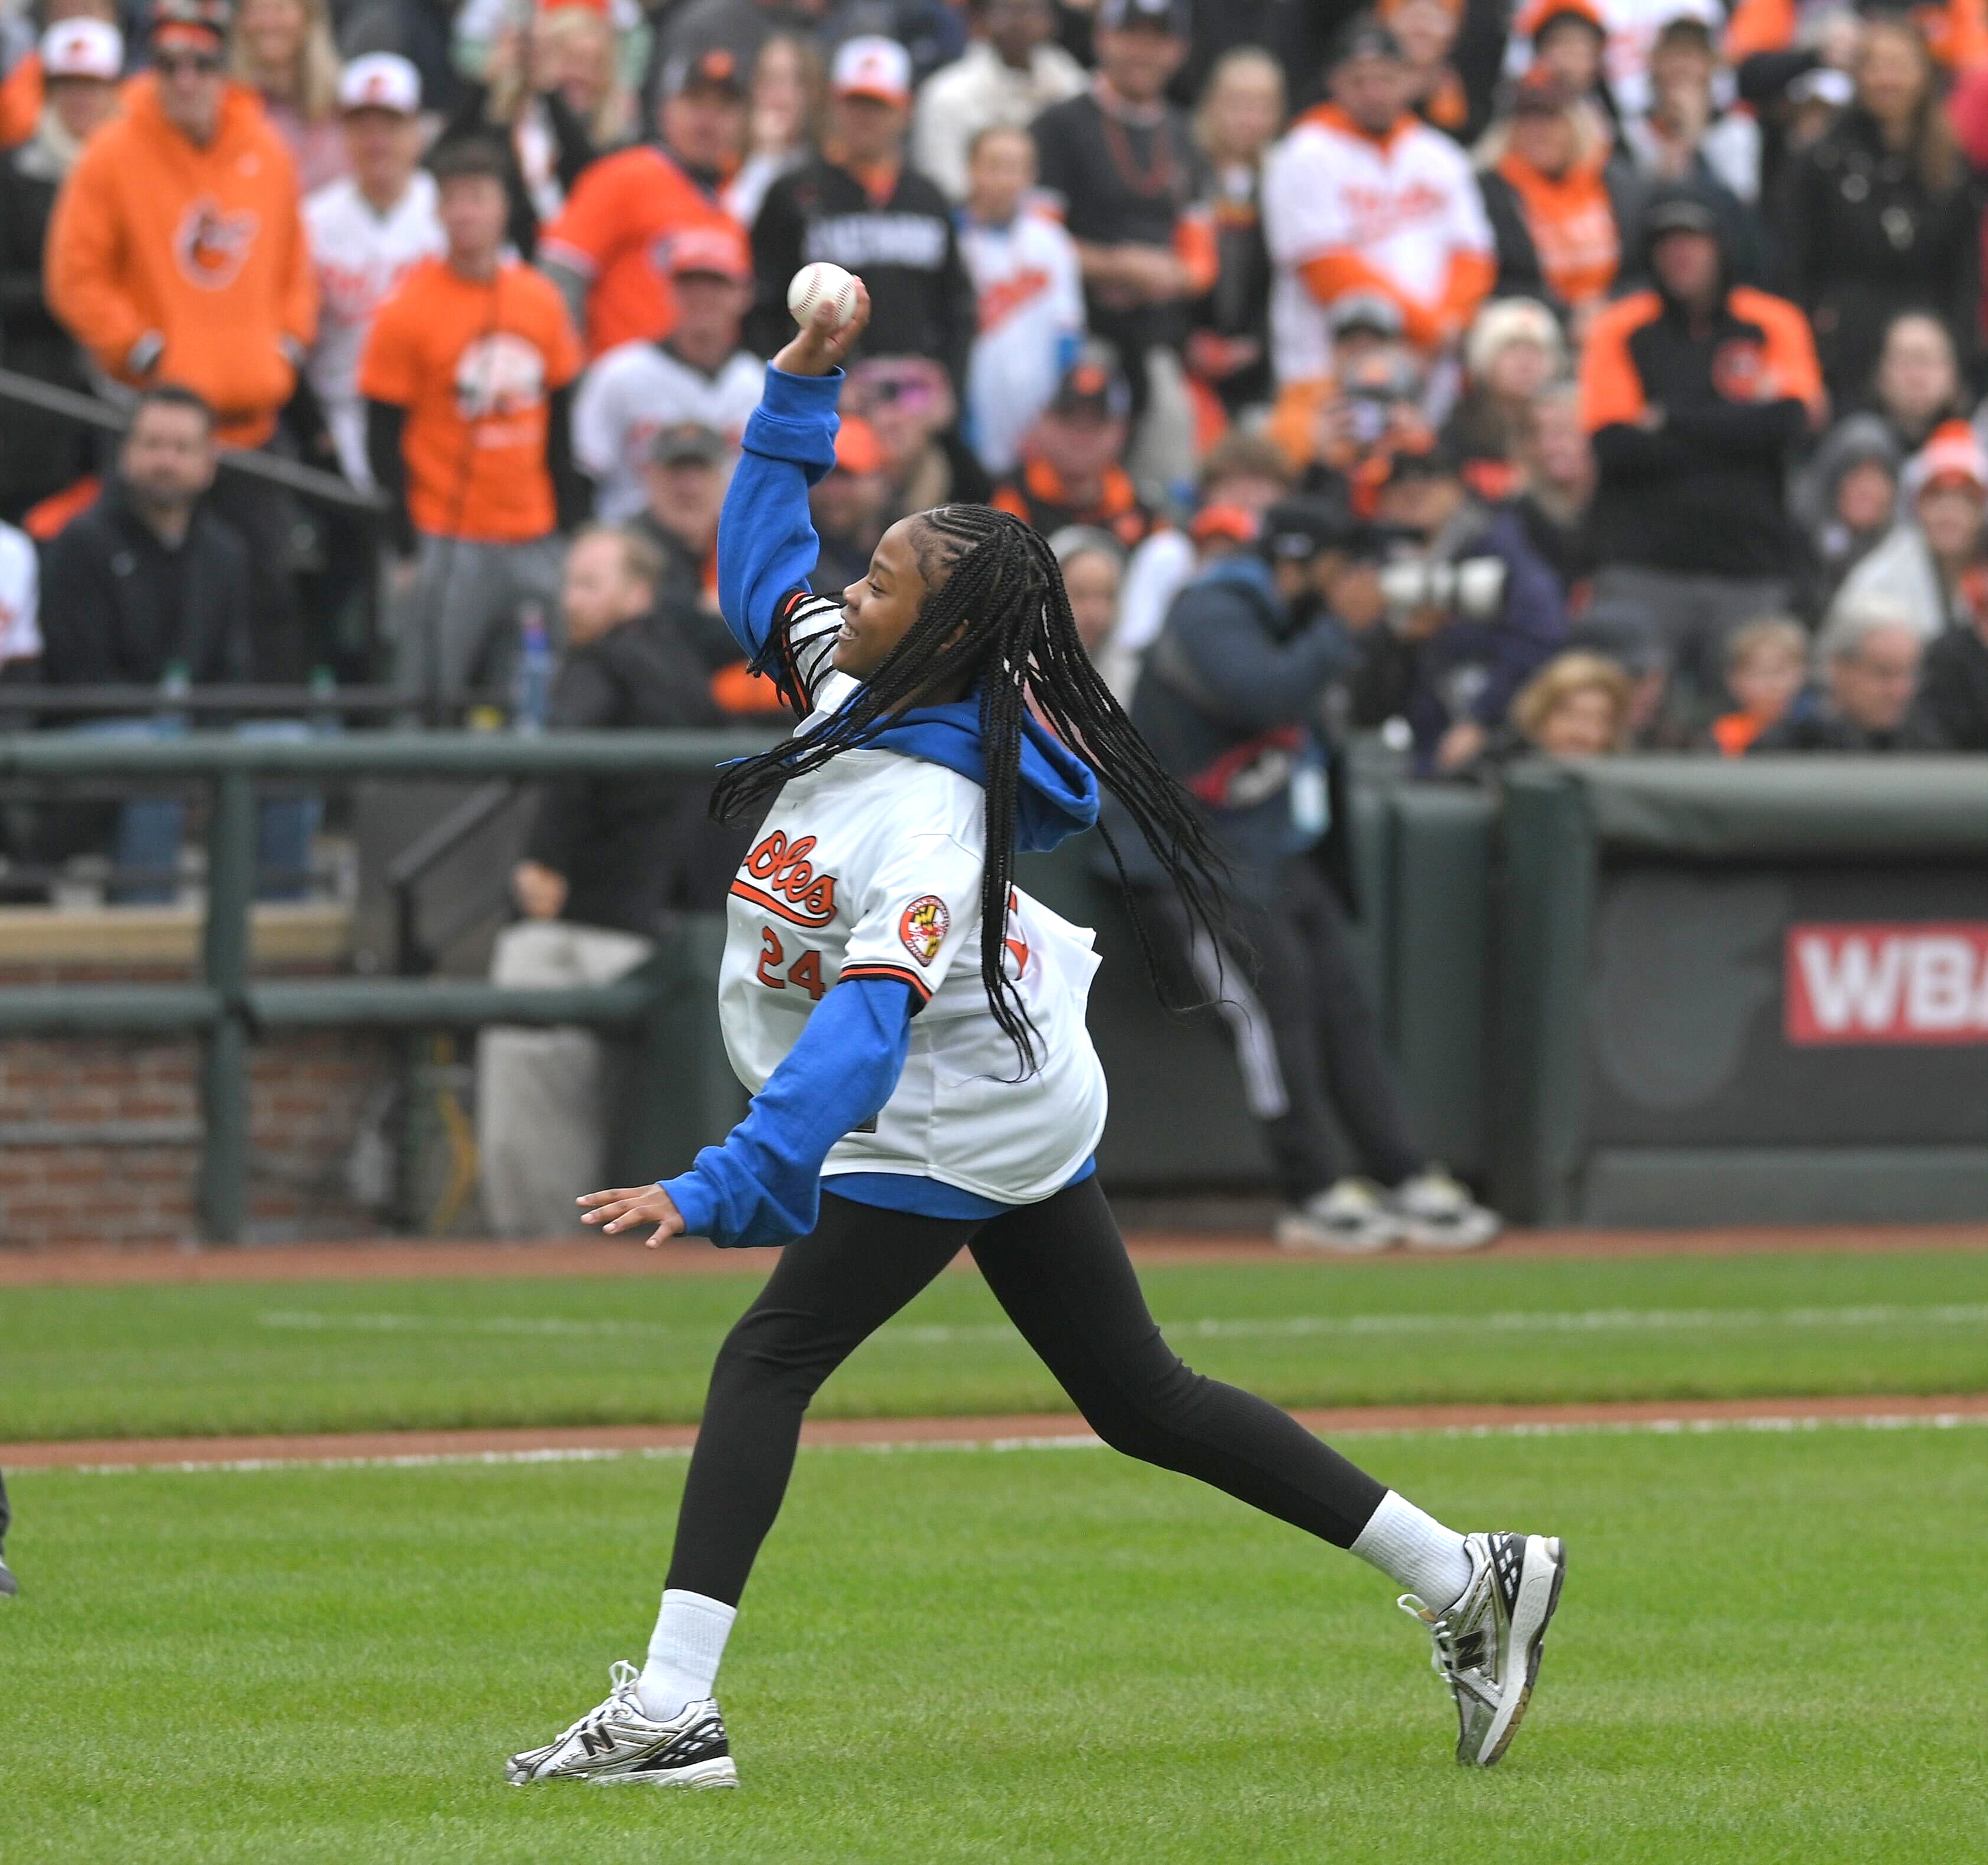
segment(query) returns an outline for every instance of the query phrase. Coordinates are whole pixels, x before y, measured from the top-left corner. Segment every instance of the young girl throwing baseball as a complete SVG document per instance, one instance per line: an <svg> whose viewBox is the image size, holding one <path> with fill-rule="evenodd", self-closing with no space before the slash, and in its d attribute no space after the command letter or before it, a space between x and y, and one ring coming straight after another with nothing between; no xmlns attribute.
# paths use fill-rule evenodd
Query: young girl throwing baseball
<svg viewBox="0 0 1988 1865"><path fill-rule="evenodd" d="M752 1562L781 1505L807 1403L827 1376L967 1247L1008 1315L1108 1445L1195 1477L1368 1560L1410 1589L1401 1603L1427 1623L1460 1716L1459 1761L1486 1765L1501 1755L1526 1704L1564 1570L1560 1542L1533 1535L1456 1534L1353 1465L1266 1401L1191 1372L1167 1346L1148 1312L1092 1164L1106 1112L1105 1081L1085 1028L1091 940L1013 885L1016 850L1043 850L1095 823L1100 782L1121 798L1199 918L1216 913L1210 852L1192 803L1161 770L1086 659L1053 554L1021 522L982 506L946 506L899 520L839 603L806 592L816 556L806 487L833 465L840 361L862 331L869 302L860 293L856 316L840 327L827 306L774 361L727 499L719 535L721 601L735 634L803 719L780 749L726 770L715 807L732 816L771 806L732 887L720 1002L729 1058L755 1097L745 1121L677 1179L580 1199L602 1229L786 1246L779 1266L719 1352L682 1501L672 1562L645 1665L616 1664L611 1694L549 1745L510 1758L506 1777L730 1787L737 1776L712 1687Z"/></svg>

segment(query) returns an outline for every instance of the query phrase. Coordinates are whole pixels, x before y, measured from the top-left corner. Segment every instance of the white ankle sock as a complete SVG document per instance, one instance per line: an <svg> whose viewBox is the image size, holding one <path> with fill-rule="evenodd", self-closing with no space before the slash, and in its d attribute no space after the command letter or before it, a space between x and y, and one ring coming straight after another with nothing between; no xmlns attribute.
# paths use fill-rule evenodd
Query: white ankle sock
<svg viewBox="0 0 1988 1865"><path fill-rule="evenodd" d="M648 1646L647 1659L637 1689L644 1714L658 1721L671 1721L689 1704L711 1697L729 1631L736 1615L736 1608L690 1591L671 1589L663 1593L658 1619Z"/></svg>
<svg viewBox="0 0 1988 1865"><path fill-rule="evenodd" d="M1420 1596L1432 1611L1440 1614L1459 1598L1470 1582L1472 1569L1464 1538L1390 1489L1350 1550Z"/></svg>

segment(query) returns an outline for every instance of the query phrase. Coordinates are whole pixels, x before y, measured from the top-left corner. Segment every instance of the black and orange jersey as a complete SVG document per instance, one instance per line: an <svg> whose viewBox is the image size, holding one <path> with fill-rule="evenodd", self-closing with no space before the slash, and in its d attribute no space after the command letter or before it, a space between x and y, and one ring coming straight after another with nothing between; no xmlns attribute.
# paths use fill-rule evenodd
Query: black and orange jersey
<svg viewBox="0 0 1988 1865"><path fill-rule="evenodd" d="M1594 320L1582 358L1580 394L1584 424L1593 438L1600 474L1591 523L1598 559L1701 574L1767 577L1787 574L1790 549L1784 488L1787 452L1824 408L1820 369L1807 320L1794 305L1750 288L1733 288L1713 317L1699 325L1654 290L1636 293L1611 305Z"/></svg>

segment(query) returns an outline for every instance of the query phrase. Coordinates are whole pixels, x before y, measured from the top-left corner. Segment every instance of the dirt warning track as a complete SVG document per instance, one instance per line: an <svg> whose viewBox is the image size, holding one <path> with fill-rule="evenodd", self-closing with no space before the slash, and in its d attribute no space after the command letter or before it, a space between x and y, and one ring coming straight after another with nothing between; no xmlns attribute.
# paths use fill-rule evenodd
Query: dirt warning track
<svg viewBox="0 0 1988 1865"><path fill-rule="evenodd" d="M674 1242L652 1252L634 1241L580 1239L536 1243L379 1242L195 1248L159 1246L0 1249L0 1287L36 1285L733 1274L769 1273L779 1254L773 1249L717 1249L700 1242ZM1503 1259L1602 1261L1671 1257L1797 1254L1879 1254L1932 1250L1988 1252L1988 1224L1868 1227L1753 1227L1694 1230L1515 1230L1486 1253ZM1128 1239L1134 1260L1142 1266L1324 1262L1354 1268L1369 1262L1440 1264L1456 1260L1442 1253L1388 1252L1373 1257L1281 1252L1259 1234L1141 1231Z"/></svg>
<svg viewBox="0 0 1988 1865"><path fill-rule="evenodd" d="M284 1464L502 1461L688 1452L696 1440L692 1424L546 1429L438 1430L286 1436L103 1440L0 1444L0 1468L264 1467ZM1293 1413L1307 1428L1324 1437L1428 1432L1499 1434L1594 1430L1665 1431L1732 1428L1791 1429L1831 1423L1878 1426L1988 1423L1988 1393L1526 1405L1439 1405L1304 1409ZM803 1448L914 1448L939 1445L1017 1447L1095 1443L1086 1421L1071 1413L810 1421L803 1430Z"/></svg>

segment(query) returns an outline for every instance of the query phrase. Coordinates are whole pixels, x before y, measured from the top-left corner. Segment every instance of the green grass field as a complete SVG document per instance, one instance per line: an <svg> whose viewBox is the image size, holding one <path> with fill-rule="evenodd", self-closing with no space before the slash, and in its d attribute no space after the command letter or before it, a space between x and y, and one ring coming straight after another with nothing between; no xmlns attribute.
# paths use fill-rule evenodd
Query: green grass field
<svg viewBox="0 0 1988 1865"><path fill-rule="evenodd" d="M308 1865L620 1860L945 1862L1427 1865L1488 1858L1638 1865L1932 1865L1982 1857L1983 1711L1975 1638L1988 1467L1979 1429L1351 1440L1354 1454L1461 1522L1550 1526L1568 1538L1571 1574L1530 1719L1504 1764L1486 1775L1456 1768L1452 1712L1381 1576L1209 1491L1095 1450L808 1452L746 1605L722 1685L743 1778L735 1796L505 1787L498 1772L506 1749L543 1739L601 1694L610 1660L640 1653L660 1579L682 1461L188 1473L19 1472L14 1555L28 1592L0 1615L0 1854L12 1865Z"/></svg>
<svg viewBox="0 0 1988 1865"><path fill-rule="evenodd" d="M506 1788L500 1763L598 1701L611 1659L641 1655L665 1564L682 1458L152 1472L15 1471L10 1554L26 1590L0 1614L0 1860L5 1865L309 1865L646 1860L793 1865L1319 1861L1426 1865L1500 1855L1535 1865L1931 1865L1988 1857L1977 1615L1988 1427L1351 1437L1348 1453L1459 1525L1538 1528L1567 1537L1571 1576L1530 1719L1504 1765L1486 1775L1455 1768L1453 1711L1380 1576L1209 1491L1095 1450L809 1451L749 1595L722 1684L745 1784L734 1796ZM1293 1404L1988 1390L1988 1253L1919 1254L1175 1268L1148 1275L1151 1304L1191 1361ZM754 1287L751 1278L20 1288L0 1291L0 1438L171 1434L223 1433L693 1419L715 1345ZM847 1417L1063 1408L975 1277L945 1277L828 1385L817 1410Z"/></svg>
<svg viewBox="0 0 1988 1865"><path fill-rule="evenodd" d="M1481 1259L1439 1264L1315 1263L1153 1270L1145 1278L1152 1307L1192 1363L1289 1404L1572 1400L1975 1390L1988 1386L1988 1253L1945 1252L1867 1257L1826 1254L1601 1261ZM0 1439L692 1420L716 1345L757 1285L753 1278L637 1276L610 1279L8 1288L0 1295ZM945 1276L831 1382L816 1404L820 1416L884 1416L1064 1409L1065 1402L974 1276Z"/></svg>

